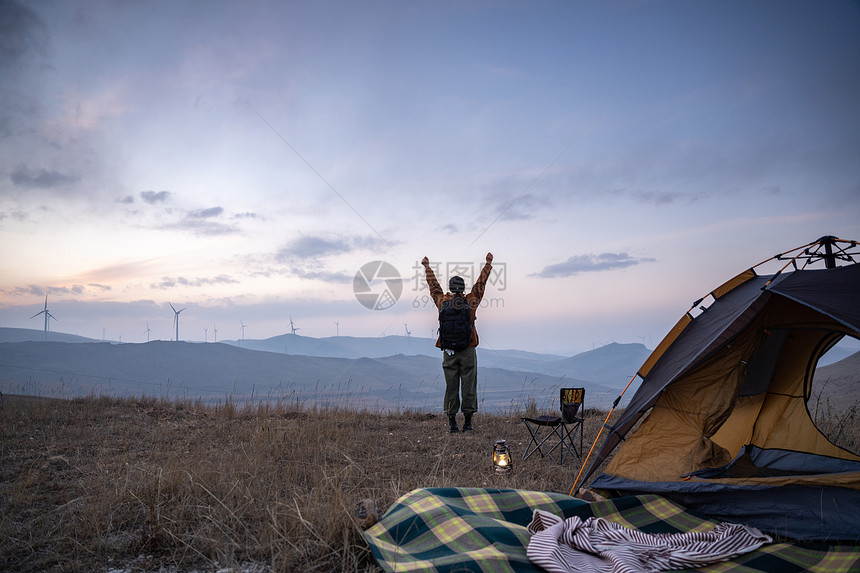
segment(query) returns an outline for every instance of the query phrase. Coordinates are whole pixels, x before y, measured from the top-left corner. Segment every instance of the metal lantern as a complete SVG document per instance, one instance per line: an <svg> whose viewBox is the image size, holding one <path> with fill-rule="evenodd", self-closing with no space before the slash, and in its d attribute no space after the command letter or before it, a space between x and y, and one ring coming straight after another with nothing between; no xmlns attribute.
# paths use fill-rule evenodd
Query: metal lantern
<svg viewBox="0 0 860 573"><path fill-rule="evenodd" d="M509 449L504 439L495 442L493 450L493 463L496 473L501 474L511 473L512 463Z"/></svg>

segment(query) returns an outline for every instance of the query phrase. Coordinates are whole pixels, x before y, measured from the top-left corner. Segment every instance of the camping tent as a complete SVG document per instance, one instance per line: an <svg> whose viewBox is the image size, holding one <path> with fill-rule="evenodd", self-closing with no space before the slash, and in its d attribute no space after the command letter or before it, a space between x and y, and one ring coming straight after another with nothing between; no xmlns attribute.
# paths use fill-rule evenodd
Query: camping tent
<svg viewBox="0 0 860 573"><path fill-rule="evenodd" d="M860 337L860 265L855 262L857 242L825 237L774 259L789 261L777 274L761 277L755 270L760 264L736 276L709 294L707 307L700 300L684 315L637 372L642 384L614 425L585 474L583 482L618 448L603 473L589 485L615 495L655 493L672 499L693 511L722 520L745 523L785 537L803 540L860 540L860 456L830 442L813 423L807 404L811 396L811 380L818 360L844 336Z"/></svg>

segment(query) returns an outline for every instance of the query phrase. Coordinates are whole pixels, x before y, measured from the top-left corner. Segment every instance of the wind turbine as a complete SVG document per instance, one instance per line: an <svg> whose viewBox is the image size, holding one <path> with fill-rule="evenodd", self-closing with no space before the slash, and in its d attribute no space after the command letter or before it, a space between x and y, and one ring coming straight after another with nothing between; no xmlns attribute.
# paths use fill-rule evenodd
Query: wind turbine
<svg viewBox="0 0 860 573"><path fill-rule="evenodd" d="M145 333L147 336L147 342L151 341L150 340L150 335L151 331L148 324L148 320L146 324L147 326Z"/></svg>
<svg viewBox="0 0 860 573"><path fill-rule="evenodd" d="M404 322L405 332L407 337L408 347L408 348L411 353L411 336L412 332L408 328L408 324Z"/></svg>
<svg viewBox="0 0 860 573"><path fill-rule="evenodd" d="M339 322L336 321L334 324L336 325L336 336L340 337L339 336Z"/></svg>
<svg viewBox="0 0 860 573"><path fill-rule="evenodd" d="M297 330L301 329L294 326L294 323L292 317L290 317L290 324L291 334L295 335Z"/></svg>
<svg viewBox="0 0 860 573"><path fill-rule="evenodd" d="M213 334L214 342L218 343L217 342L217 328L214 322L213 324Z"/></svg>
<svg viewBox="0 0 860 573"><path fill-rule="evenodd" d="M246 326L242 320L240 320L241 328L241 341L244 341L244 334ZM240 345L241 347L241 343L240 341Z"/></svg>
<svg viewBox="0 0 860 573"><path fill-rule="evenodd" d="M208 342L208 329L207 327L203 327L204 331L204 342Z"/></svg>
<svg viewBox="0 0 860 573"><path fill-rule="evenodd" d="M175 341L179 341L179 314L183 311L187 309L185 308L178 311L173 306L170 302L169 304L175 314L174 319L175 330L176 334Z"/></svg>
<svg viewBox="0 0 860 573"><path fill-rule="evenodd" d="M47 334L48 328L49 318L54 318L52 319L57 320L49 311L47 308L47 294L46 292L44 309L31 317L31 319L44 313L44 337L47 341Z"/></svg>

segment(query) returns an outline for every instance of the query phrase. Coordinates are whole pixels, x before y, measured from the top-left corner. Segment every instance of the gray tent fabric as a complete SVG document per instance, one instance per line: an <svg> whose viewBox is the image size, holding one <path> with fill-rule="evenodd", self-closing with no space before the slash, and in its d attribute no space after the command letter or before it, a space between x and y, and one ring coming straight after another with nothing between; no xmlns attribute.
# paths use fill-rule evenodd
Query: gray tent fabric
<svg viewBox="0 0 860 573"><path fill-rule="evenodd" d="M768 287L769 291L793 300L841 322L848 330L860 331L860 292L857 287L860 282L860 263L848 266L826 269L806 270L783 275Z"/></svg>
<svg viewBox="0 0 860 573"><path fill-rule="evenodd" d="M798 540L825 540L860 541L858 518L860 514L860 492L838 487L771 486L759 483L729 484L724 481L705 483L700 481L674 482L645 482L610 476L603 474L592 483L592 487L622 492L652 493L666 496L691 510L725 521L742 521L748 525ZM694 476L716 480L721 478L837 474L860 473L860 462L785 450L765 449L747 445L729 465L696 472ZM804 506L815 509L803 511Z"/></svg>
<svg viewBox="0 0 860 573"><path fill-rule="evenodd" d="M687 482L649 482L633 480L603 474L591 484L594 488L616 491L623 495L634 492L638 495L649 494L662 495L683 506L691 512L721 521L743 523L769 533L799 541L860 542L860 530L857 523L860 518L860 496L857 491L834 487L823 487L744 485L728 485L723 483Z"/></svg>
<svg viewBox="0 0 860 573"><path fill-rule="evenodd" d="M788 329L781 329L772 333L766 340L763 345L748 364L746 375L743 384L740 389L739 396L747 396L757 395L766 391L770 383L778 359L789 333Z"/></svg>

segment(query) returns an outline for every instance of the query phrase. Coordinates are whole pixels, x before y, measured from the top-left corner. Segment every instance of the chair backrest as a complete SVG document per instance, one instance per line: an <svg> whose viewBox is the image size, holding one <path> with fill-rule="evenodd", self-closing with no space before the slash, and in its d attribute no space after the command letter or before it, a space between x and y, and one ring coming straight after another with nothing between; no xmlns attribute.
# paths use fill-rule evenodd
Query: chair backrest
<svg viewBox="0 0 860 573"><path fill-rule="evenodd" d="M577 415L584 401L585 392L585 388L560 388L560 403L561 417L565 423L571 423L577 421Z"/></svg>

